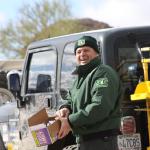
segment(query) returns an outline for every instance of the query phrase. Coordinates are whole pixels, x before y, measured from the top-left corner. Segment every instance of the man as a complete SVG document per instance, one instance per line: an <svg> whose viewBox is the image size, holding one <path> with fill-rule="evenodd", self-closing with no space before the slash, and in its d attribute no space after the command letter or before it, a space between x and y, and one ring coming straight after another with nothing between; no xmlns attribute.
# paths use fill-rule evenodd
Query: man
<svg viewBox="0 0 150 150"><path fill-rule="evenodd" d="M83 36L76 42L74 50L76 58L78 65L76 69L77 73L77 78L74 83L72 88L69 92L67 100L69 101L65 104L56 112L57 118L61 120L61 126L60 131L58 135L59 139L65 137L71 130L76 137L76 142L79 144L80 150L117 150L117 135L119 131L120 125L120 97L121 93L120 82L118 77L116 73L111 67L101 64L99 56L99 51L96 39L90 36Z"/></svg>

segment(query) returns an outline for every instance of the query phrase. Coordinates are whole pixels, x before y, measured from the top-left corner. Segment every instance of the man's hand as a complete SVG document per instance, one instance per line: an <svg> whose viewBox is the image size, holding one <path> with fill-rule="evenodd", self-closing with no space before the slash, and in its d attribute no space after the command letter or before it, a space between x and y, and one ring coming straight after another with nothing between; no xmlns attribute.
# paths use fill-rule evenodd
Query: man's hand
<svg viewBox="0 0 150 150"><path fill-rule="evenodd" d="M63 108L57 111L56 112L56 119L55 117L56 120L62 117L68 117L70 112L68 108Z"/></svg>
<svg viewBox="0 0 150 150"><path fill-rule="evenodd" d="M58 139L61 139L67 135L68 135L68 134L71 130L70 124L69 123L67 117L62 117L61 119L60 117L61 122L61 126L60 130L58 134Z"/></svg>
<svg viewBox="0 0 150 150"><path fill-rule="evenodd" d="M56 112L56 117L55 118L56 120L60 120L61 121L61 125L60 130L58 134L58 139L61 139L67 135L71 130L70 123L69 125L68 119L67 119L70 113L70 110L67 108L63 108L59 110Z"/></svg>

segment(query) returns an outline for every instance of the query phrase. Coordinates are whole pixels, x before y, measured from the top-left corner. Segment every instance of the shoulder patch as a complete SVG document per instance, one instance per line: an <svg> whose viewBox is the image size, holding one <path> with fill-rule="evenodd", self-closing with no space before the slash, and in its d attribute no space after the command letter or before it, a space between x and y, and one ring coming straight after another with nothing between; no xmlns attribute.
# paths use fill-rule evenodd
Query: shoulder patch
<svg viewBox="0 0 150 150"><path fill-rule="evenodd" d="M108 87L108 78L104 77L106 78L99 78L99 79L95 81L94 87L96 88L103 87Z"/></svg>

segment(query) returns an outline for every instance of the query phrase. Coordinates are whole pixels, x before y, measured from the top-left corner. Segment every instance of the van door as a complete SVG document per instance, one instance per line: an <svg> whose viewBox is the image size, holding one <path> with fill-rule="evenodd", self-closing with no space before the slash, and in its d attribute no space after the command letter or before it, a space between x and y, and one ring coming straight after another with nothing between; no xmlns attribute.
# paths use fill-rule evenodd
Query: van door
<svg viewBox="0 0 150 150"><path fill-rule="evenodd" d="M31 150L36 149L35 145L29 131L27 119L34 114L39 111L44 107L48 108L51 112L55 111L56 105L57 104L56 99L56 89L57 75L56 77L57 71L57 55L56 48L52 47L43 47L45 48L40 48L29 50L28 50L26 65L23 73L22 80L22 91L23 100L25 103L25 107L21 109L20 113L21 131L22 138L23 150ZM45 148L43 147L42 147L38 150L42 150ZM31 146L29 147L25 147L29 145Z"/></svg>

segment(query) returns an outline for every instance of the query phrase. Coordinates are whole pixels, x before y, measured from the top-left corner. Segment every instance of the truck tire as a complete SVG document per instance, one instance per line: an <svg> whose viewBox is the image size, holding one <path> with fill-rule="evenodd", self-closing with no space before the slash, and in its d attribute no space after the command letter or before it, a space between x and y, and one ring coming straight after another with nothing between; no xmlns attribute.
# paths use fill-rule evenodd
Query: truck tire
<svg viewBox="0 0 150 150"><path fill-rule="evenodd" d="M7 79L7 72L3 71L0 71L0 105L2 102L2 104L8 101L10 101L8 102L14 101L15 98L14 97L12 93L8 90Z"/></svg>
<svg viewBox="0 0 150 150"><path fill-rule="evenodd" d="M4 88L0 88L0 105L4 104L8 102L14 102L15 100L15 98L13 94L8 90Z"/></svg>

